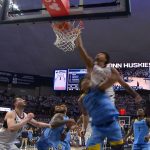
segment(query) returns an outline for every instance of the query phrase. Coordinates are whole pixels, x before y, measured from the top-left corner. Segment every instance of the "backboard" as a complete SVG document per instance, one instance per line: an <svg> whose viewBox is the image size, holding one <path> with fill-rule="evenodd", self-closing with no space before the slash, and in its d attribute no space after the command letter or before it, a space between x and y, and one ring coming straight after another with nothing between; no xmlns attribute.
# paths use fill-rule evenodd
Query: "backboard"
<svg viewBox="0 0 150 150"><path fill-rule="evenodd" d="M124 123L124 125L129 125L130 127L131 121L131 117L129 116L119 116L119 121L120 125L122 123Z"/></svg>
<svg viewBox="0 0 150 150"><path fill-rule="evenodd" d="M42 2L42 0L0 0L0 22L1 24L14 23L35 22L41 22L48 21L50 22L56 20L66 20L87 19L95 19L108 18L126 16L130 15L130 0L68 0L70 4L70 8L69 15L65 16L57 17L51 17L44 6ZM51 0L54 1L56 0Z"/></svg>

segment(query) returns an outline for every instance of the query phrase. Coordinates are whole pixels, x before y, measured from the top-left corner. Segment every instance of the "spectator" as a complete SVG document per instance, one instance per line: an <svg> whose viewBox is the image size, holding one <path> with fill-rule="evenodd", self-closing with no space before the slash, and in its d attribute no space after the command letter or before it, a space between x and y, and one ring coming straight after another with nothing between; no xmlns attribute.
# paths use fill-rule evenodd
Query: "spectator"
<svg viewBox="0 0 150 150"><path fill-rule="evenodd" d="M21 147L20 146L21 150L25 144L25 150L27 148L28 138L28 129L27 131L26 127L22 133L21 138L22 138Z"/></svg>

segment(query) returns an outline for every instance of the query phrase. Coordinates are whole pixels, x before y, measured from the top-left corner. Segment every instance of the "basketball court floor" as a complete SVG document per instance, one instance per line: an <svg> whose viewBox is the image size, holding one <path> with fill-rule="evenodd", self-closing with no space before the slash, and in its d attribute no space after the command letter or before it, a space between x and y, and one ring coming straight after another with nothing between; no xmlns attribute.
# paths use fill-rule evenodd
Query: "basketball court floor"
<svg viewBox="0 0 150 150"><path fill-rule="evenodd" d="M72 147L71 150L83 150L83 148L82 147L76 148L78 147ZM20 149L23 150L38 150L35 148L28 148L26 149Z"/></svg>
<svg viewBox="0 0 150 150"><path fill-rule="evenodd" d="M80 147L79 148L75 147L72 147L71 150L84 150L84 148ZM24 150L38 150L35 148L28 148L26 149L21 149ZM126 148L123 150L131 150L131 148ZM102 149L105 150L110 150L110 148L105 148L107 149Z"/></svg>

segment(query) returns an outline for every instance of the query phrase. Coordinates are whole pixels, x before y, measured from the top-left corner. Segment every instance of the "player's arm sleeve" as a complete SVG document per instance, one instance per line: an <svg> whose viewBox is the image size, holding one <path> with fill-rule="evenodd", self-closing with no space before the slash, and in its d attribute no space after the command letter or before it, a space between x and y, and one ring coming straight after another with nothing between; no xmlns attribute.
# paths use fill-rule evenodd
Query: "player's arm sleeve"
<svg viewBox="0 0 150 150"><path fill-rule="evenodd" d="M67 120L64 120L63 116L60 114L55 114L50 123L51 124L51 128L56 128L66 124L67 122Z"/></svg>

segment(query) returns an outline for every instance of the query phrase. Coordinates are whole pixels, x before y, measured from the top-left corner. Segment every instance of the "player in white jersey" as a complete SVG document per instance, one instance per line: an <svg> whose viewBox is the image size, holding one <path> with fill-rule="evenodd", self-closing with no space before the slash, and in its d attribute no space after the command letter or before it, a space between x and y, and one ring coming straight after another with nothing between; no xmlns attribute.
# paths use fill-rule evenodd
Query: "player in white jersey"
<svg viewBox="0 0 150 150"><path fill-rule="evenodd" d="M125 88L129 94L130 94L134 97L136 102L140 102L142 98L141 97L138 93L131 88L121 77L119 73L115 68L111 68L108 64L109 64L109 59L110 59L109 55L105 52L101 52L98 54L96 56L94 60L89 56L83 45L83 43L81 37L82 36L79 36L76 41L76 45L79 49L79 52L82 59L85 63L87 68L88 74L92 75L91 76L91 79L92 87L95 87L100 86L101 90L105 90L105 91L112 100L114 101L114 94L113 87L111 86L114 82L111 77L111 80L109 80L109 78L112 74L115 78L115 81L119 82L119 84Z"/></svg>
<svg viewBox="0 0 150 150"><path fill-rule="evenodd" d="M124 87L127 91L129 93L134 97L136 102L140 102L142 100L141 96L128 85L121 77L119 73L115 68L111 68L108 64L109 64L109 59L110 59L109 55L105 52L101 52L98 54L96 56L94 60L89 56L83 45L83 43L81 37L82 36L79 36L76 41L76 45L79 49L79 52L82 59L85 62L88 73L90 76L91 83L91 87L98 88L106 92L107 94L110 98L113 103L115 103L115 96L114 91L112 86L115 82L119 82L120 85ZM86 123L85 124L88 122L88 116L83 115L85 119L84 119ZM86 128L85 130L84 128L82 132L85 132ZM114 79L112 78L113 76L114 78ZM85 126L87 126L86 124Z"/></svg>
<svg viewBox="0 0 150 150"><path fill-rule="evenodd" d="M7 112L7 114L5 115L3 127L0 130L0 150L19 150L14 144L14 143L16 139L21 133L24 127L25 127L27 123L31 124L36 127L50 127L50 124L45 123L41 122L37 122L34 118L34 114L32 113L27 113L29 114L24 113L24 109L26 105L26 101L21 98L15 98L13 103L15 108L14 109L13 111Z"/></svg>

